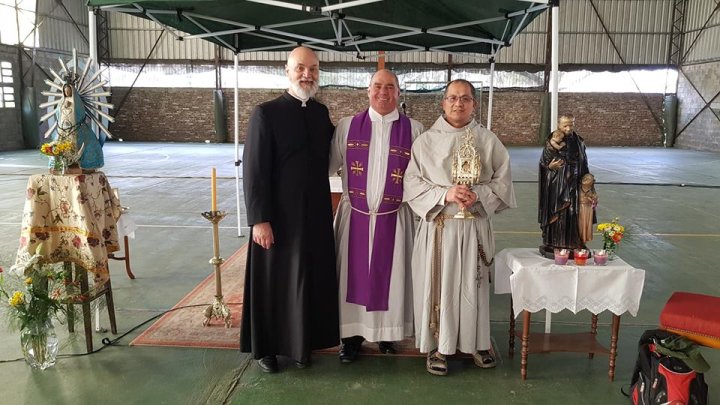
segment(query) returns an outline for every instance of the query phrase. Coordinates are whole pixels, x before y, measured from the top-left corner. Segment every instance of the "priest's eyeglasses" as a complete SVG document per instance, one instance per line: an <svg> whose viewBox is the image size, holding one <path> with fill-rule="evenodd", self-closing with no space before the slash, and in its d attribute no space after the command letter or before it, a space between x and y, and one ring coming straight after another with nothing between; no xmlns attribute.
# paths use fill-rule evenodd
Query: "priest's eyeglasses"
<svg viewBox="0 0 720 405"><path fill-rule="evenodd" d="M474 100L472 97L468 96L464 96L458 97L453 95L451 96L447 96L446 95L445 100L452 104L453 104L458 101L459 101L463 104L465 104L473 102Z"/></svg>

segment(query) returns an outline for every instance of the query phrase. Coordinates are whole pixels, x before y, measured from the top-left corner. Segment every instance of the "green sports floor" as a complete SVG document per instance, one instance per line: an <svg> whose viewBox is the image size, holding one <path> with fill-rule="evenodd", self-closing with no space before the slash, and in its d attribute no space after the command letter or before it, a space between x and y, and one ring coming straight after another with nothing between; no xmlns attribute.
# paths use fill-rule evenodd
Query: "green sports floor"
<svg viewBox="0 0 720 405"><path fill-rule="evenodd" d="M467 358L450 359L450 374L443 378L427 374L422 357L364 356L351 365L341 365L335 355L315 354L311 368L301 370L281 361L281 373L264 375L249 357L234 350L128 346L129 342L150 324L135 327L172 307L211 272L211 227L199 214L210 207L210 167L218 167L219 209L229 211L220 228L221 255L227 258L248 240L247 235L238 238L235 192L234 146L227 144L106 143L104 171L139 226L131 243L132 267L137 279L127 279L122 261L110 263L119 333L128 335L103 348L102 339L118 337L107 333L95 333L94 344L102 350L86 356L82 333L63 347L57 365L47 371L33 371L21 360L18 334L0 326L0 404L458 404L629 404L620 391L629 381L636 355L637 341L643 330L656 327L661 307L674 291L688 291L720 296L720 154L676 149L590 147L588 153L591 171L596 175L599 196L598 219L604 223L618 216L628 231L618 253L632 266L646 270L645 286L638 316L622 316L615 382L607 382L607 357L568 353L530 355L528 380L521 381L519 352L514 359L507 358L509 297L501 294L491 296L492 335L502 356L496 369L480 370ZM535 247L541 242L537 219L537 164L541 148L510 148L518 207L495 218L497 250L512 247ZM0 265L9 265L17 246L28 175L45 171L47 159L34 150L0 152ZM587 312L574 315L566 311L553 316L553 331L586 331L591 318ZM712 368L706 375L712 403L720 402L720 350L702 349ZM599 339L609 341L610 315L600 314ZM543 316L535 316L532 328L541 332ZM62 339L68 337L62 326L57 328ZM597 234L592 247L601 245Z"/></svg>

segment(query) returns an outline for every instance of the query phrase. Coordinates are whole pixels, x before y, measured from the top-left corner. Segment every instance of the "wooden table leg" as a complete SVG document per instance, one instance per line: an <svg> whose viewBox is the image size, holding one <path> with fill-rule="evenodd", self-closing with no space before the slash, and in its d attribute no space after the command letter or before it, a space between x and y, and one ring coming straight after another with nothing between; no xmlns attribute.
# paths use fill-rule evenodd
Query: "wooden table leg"
<svg viewBox="0 0 720 405"><path fill-rule="evenodd" d="M135 279L135 277L131 270L130 261L129 241L128 236L123 236L124 250L124 256L117 256L116 254L117 252L108 253L108 258L115 260L120 260L124 261L127 275L131 279Z"/></svg>
<svg viewBox="0 0 720 405"><path fill-rule="evenodd" d="M112 293L111 281L108 277L105 288L106 288L105 296L106 298L106 304L108 311L108 315L111 328L111 334L117 334L117 327L115 315L114 301Z"/></svg>
<svg viewBox="0 0 720 405"><path fill-rule="evenodd" d="M522 341L521 358L521 376L522 380L526 380L527 374L527 367L529 347L529 341L530 327L531 315L529 311L525 310L523 312L523 331L521 341Z"/></svg>
<svg viewBox="0 0 720 405"><path fill-rule="evenodd" d="M609 369L608 374L610 382L614 381L615 371L615 363L617 352L617 346L619 330L620 322L620 316L613 314L612 325L612 330L610 347L609 362Z"/></svg>
<svg viewBox="0 0 720 405"><path fill-rule="evenodd" d="M513 301L511 297L510 304L510 316L509 339L509 350L508 354L511 359L514 357L515 331L515 316L513 308Z"/></svg>
<svg viewBox="0 0 720 405"><path fill-rule="evenodd" d="M128 237L126 234L124 237L124 259L125 263L126 271L127 274L130 279L135 279L135 277L131 270L130 265L130 259L129 242Z"/></svg>
<svg viewBox="0 0 720 405"><path fill-rule="evenodd" d="M81 293L85 298L81 304L83 316L84 328L87 352L90 353L93 351L93 341L92 330L91 313L92 313L90 304L91 298L89 295L89 287L87 271L83 268L79 266L74 266L74 269L76 276L80 283L80 289Z"/></svg>
<svg viewBox="0 0 720 405"><path fill-rule="evenodd" d="M68 330L70 333L74 333L75 316L74 308L72 303L67 303L66 306L67 312ZM72 262L63 262L63 268L66 285L70 286L73 281L73 266Z"/></svg>
<svg viewBox="0 0 720 405"><path fill-rule="evenodd" d="M592 314L591 321L591 329L590 333L594 336L598 335L597 334L597 330L598 316L597 314ZM589 353L588 356L589 360L594 358L594 353Z"/></svg>

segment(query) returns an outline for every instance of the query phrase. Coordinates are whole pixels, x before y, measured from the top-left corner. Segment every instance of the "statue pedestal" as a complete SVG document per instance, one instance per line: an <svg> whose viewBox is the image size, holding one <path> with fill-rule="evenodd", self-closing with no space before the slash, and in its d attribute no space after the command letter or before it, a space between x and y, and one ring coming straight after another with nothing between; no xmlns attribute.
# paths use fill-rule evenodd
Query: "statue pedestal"
<svg viewBox="0 0 720 405"><path fill-rule="evenodd" d="M549 259L554 259L555 257L554 251L556 248L551 246L541 245L539 247L539 251L542 256ZM574 249L570 248L566 248L569 252L568 260L574 260ZM588 258L592 257L593 255L591 250L585 247L581 248L575 248L578 249L586 249L588 253Z"/></svg>
<svg viewBox="0 0 720 405"><path fill-rule="evenodd" d="M70 165L65 168L65 174L78 175L83 174L83 169L77 164L73 164L75 165Z"/></svg>
<svg viewBox="0 0 720 405"><path fill-rule="evenodd" d="M542 256L549 259L554 259L554 248L550 246L540 245L539 247L539 251Z"/></svg>

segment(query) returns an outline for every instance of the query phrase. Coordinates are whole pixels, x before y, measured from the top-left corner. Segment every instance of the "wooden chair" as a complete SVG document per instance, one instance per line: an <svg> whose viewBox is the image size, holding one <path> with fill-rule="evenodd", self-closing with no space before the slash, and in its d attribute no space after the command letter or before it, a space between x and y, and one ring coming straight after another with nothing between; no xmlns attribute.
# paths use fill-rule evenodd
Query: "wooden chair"
<svg viewBox="0 0 720 405"><path fill-rule="evenodd" d="M126 273L130 279L135 279L135 277L131 270L130 263L129 240L128 236L124 234L123 237L123 256L117 256L116 254L117 252L108 253L108 258L115 260L120 260L125 262ZM123 215L129 211L129 207L121 206L121 215ZM120 202L119 194L119 190L116 188L112 188L113 192Z"/></svg>
<svg viewBox="0 0 720 405"><path fill-rule="evenodd" d="M93 351L92 323L91 318L92 312L91 307L91 303L97 299L105 296L109 319L112 333L117 335L117 328L114 308L114 304L110 278L100 290L90 293L87 270L70 262L64 262L65 267L66 281L79 283L81 294L86 298L79 302L71 302L67 304L68 308L68 328L69 332L74 332L74 305L81 305L83 320L87 352L89 353Z"/></svg>

